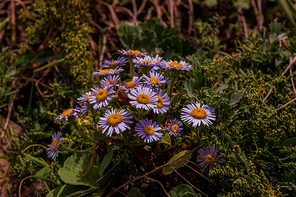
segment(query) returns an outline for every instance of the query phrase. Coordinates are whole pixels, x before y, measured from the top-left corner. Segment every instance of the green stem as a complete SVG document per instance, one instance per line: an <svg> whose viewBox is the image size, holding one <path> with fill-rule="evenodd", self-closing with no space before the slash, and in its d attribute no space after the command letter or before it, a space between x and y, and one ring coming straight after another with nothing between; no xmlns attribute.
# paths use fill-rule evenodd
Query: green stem
<svg viewBox="0 0 296 197"><path fill-rule="evenodd" d="M91 148L84 150L79 150L73 149L66 147L62 144L60 145L61 149L61 150L65 150L73 153L83 153L88 152L94 149L96 145L96 144L91 147Z"/></svg>
<svg viewBox="0 0 296 197"><path fill-rule="evenodd" d="M135 71L135 65L132 61L132 56L128 56L127 58L130 65L130 72L131 76L133 76Z"/></svg>
<svg viewBox="0 0 296 197"><path fill-rule="evenodd" d="M24 153L27 149L28 149L32 147L39 146L40 146L47 150L47 147L43 145L39 144L33 144L31 145L30 145L20 152Z"/></svg>
<svg viewBox="0 0 296 197"><path fill-rule="evenodd" d="M169 96L172 100L172 93L174 85L176 79L174 75L175 74L172 74L171 83L170 82L169 92Z"/></svg>

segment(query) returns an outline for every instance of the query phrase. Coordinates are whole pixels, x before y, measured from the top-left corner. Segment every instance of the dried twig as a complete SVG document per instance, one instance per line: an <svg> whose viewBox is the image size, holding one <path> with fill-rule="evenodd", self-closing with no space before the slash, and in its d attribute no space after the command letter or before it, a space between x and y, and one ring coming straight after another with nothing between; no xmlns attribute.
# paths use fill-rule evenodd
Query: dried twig
<svg viewBox="0 0 296 197"><path fill-rule="evenodd" d="M173 0L169 0L169 6L168 4L169 8L170 18L171 28L175 27L174 26L174 4Z"/></svg>
<svg viewBox="0 0 296 197"><path fill-rule="evenodd" d="M178 173L176 169L175 171L175 168L171 166L172 169L184 180L191 186L201 193L205 195L208 195L206 194L197 188L192 184L185 178L179 173Z"/></svg>
<svg viewBox="0 0 296 197"><path fill-rule="evenodd" d="M242 11L242 8L238 6L236 6L236 7L238 14L238 18L241 23L242 23L243 29L244 39L246 40L248 36L248 33L246 21Z"/></svg>
<svg viewBox="0 0 296 197"><path fill-rule="evenodd" d="M99 60L100 69L102 69L102 64L104 56L104 55L106 48L107 36L105 35L103 35L102 44L102 48Z"/></svg>
<svg viewBox="0 0 296 197"><path fill-rule="evenodd" d="M189 22L188 31L188 35L192 34L191 33L192 26L194 21L194 13L192 0L188 0L189 10Z"/></svg>
<svg viewBox="0 0 296 197"><path fill-rule="evenodd" d="M142 14L142 12L144 9L146 5L147 1L148 0L143 0L142 3L137 12L136 15L137 17L141 12Z"/></svg>
<svg viewBox="0 0 296 197"><path fill-rule="evenodd" d="M295 101L296 99L295 97L294 99L293 99L287 103L275 110L276 111L277 111L291 103Z"/></svg>
<svg viewBox="0 0 296 197"><path fill-rule="evenodd" d="M119 28L121 23L120 24L120 19L119 21L118 17L115 12L114 8L112 7L113 6L101 0L97 0L98 2L108 7L109 10L114 23L116 26L116 28Z"/></svg>
<svg viewBox="0 0 296 197"><path fill-rule="evenodd" d="M159 183L164 191L168 197L170 197L170 196L167 192L164 187L161 183L162 182L160 182L157 180L150 178L146 176L145 178L146 178L152 181Z"/></svg>
<svg viewBox="0 0 296 197"><path fill-rule="evenodd" d="M198 174L207 180L209 181L211 181L199 172L194 169L190 166L186 164L186 163L182 161L183 164ZM188 161L190 160L185 160Z"/></svg>
<svg viewBox="0 0 296 197"><path fill-rule="evenodd" d="M136 24L137 18L137 7L136 0L132 0L133 14L133 20L134 24Z"/></svg>
<svg viewBox="0 0 296 197"><path fill-rule="evenodd" d="M45 46L49 39L51 34L52 34L53 28L53 26L51 25L46 36L41 44L38 48L38 50L44 49Z"/></svg>

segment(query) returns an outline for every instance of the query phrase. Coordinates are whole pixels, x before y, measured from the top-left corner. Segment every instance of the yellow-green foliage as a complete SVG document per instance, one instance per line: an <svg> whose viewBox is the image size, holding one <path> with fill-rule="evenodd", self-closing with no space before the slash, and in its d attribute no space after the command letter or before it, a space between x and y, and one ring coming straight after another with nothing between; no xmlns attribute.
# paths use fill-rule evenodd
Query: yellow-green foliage
<svg viewBox="0 0 296 197"><path fill-rule="evenodd" d="M90 53L87 48L89 44L87 39L88 35L92 31L90 26L91 16L88 10L88 1L79 0L75 1L69 0L52 0L48 1L38 0L27 7L30 12L27 12L22 9L19 12L19 16L27 26L26 32L27 44L24 48L32 47L34 49L42 43L48 34L50 35L49 42L49 47L52 48L55 53L65 52L68 56L66 63L64 65L70 68L71 73L79 80L83 80L83 74L85 73L91 62L87 58L89 57Z"/></svg>

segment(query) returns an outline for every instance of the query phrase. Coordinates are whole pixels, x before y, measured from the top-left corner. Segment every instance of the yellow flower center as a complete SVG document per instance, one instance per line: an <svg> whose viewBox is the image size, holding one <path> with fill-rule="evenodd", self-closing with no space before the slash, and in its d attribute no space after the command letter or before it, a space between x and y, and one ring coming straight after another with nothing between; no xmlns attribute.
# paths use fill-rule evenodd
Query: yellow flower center
<svg viewBox="0 0 296 197"><path fill-rule="evenodd" d="M151 77L149 81L153 84L155 84L156 85L160 80L156 77Z"/></svg>
<svg viewBox="0 0 296 197"><path fill-rule="evenodd" d="M129 82L127 82L125 86L125 88L129 89L134 88L137 84L135 82L131 81Z"/></svg>
<svg viewBox="0 0 296 197"><path fill-rule="evenodd" d="M51 144L53 147L49 148L52 150L50 151L56 151L57 150L57 146L59 141L56 139L54 140L53 140Z"/></svg>
<svg viewBox="0 0 296 197"><path fill-rule="evenodd" d="M130 52L134 54L140 54L141 52L137 50L129 50L126 52Z"/></svg>
<svg viewBox="0 0 296 197"><path fill-rule="evenodd" d="M101 102L107 99L108 95L108 91L106 89L102 89L98 91L96 95L96 100L99 102Z"/></svg>
<svg viewBox="0 0 296 197"><path fill-rule="evenodd" d="M190 114L190 115L196 119L203 119L207 117L207 115L206 111L202 108L196 108L192 110Z"/></svg>
<svg viewBox="0 0 296 197"><path fill-rule="evenodd" d="M204 159L205 159L205 161L209 164L214 164L216 160L216 159L213 155L209 154L207 154Z"/></svg>
<svg viewBox="0 0 296 197"><path fill-rule="evenodd" d="M150 101L150 97L146 94L142 94L144 93L137 95L136 99L139 103L144 104L148 104Z"/></svg>
<svg viewBox="0 0 296 197"><path fill-rule="evenodd" d="M123 116L120 114L115 113L110 115L109 116L107 119L108 124L114 127L121 123L122 121L123 123Z"/></svg>
<svg viewBox="0 0 296 197"><path fill-rule="evenodd" d="M85 97L88 99L91 99L88 97L92 95L91 94L87 94Z"/></svg>
<svg viewBox="0 0 296 197"><path fill-rule="evenodd" d="M68 108L70 109L65 110L62 114L63 117L70 115L72 112L73 108Z"/></svg>
<svg viewBox="0 0 296 197"><path fill-rule="evenodd" d="M148 135L153 135L155 131L153 127L149 125L146 125L143 130L145 134L146 133Z"/></svg>
<svg viewBox="0 0 296 197"><path fill-rule="evenodd" d="M158 58L157 63L160 63L161 60L159 59Z"/></svg>
<svg viewBox="0 0 296 197"><path fill-rule="evenodd" d="M111 69L105 69L99 72L102 74L109 73L111 73L115 70Z"/></svg>
<svg viewBox="0 0 296 197"><path fill-rule="evenodd" d="M140 62L144 64L149 64L147 63L151 64L153 63L148 60L141 60Z"/></svg>
<svg viewBox="0 0 296 197"><path fill-rule="evenodd" d="M163 105L163 99L159 96L157 96L158 100L156 104L158 108L161 108Z"/></svg>
<svg viewBox="0 0 296 197"><path fill-rule="evenodd" d="M117 61L118 60L113 60L115 61L111 61L111 65L116 65Z"/></svg>
<svg viewBox="0 0 296 197"><path fill-rule="evenodd" d="M116 80L115 79L111 79L111 80L106 81L106 85L109 86L112 84L112 85L115 84Z"/></svg>
<svg viewBox="0 0 296 197"><path fill-rule="evenodd" d="M181 63L177 62L172 62L168 65L171 67L178 67L176 68L184 67Z"/></svg>
<svg viewBox="0 0 296 197"><path fill-rule="evenodd" d="M171 131L175 133L176 133L179 127L177 124L175 124L171 126Z"/></svg>

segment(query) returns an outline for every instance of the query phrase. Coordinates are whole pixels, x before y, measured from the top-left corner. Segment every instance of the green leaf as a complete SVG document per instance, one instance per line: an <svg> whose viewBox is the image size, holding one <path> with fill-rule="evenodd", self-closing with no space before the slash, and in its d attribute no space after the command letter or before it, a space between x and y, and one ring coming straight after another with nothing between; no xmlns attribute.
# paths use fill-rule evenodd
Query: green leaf
<svg viewBox="0 0 296 197"><path fill-rule="evenodd" d="M119 165L121 161L121 160L119 161L114 165L113 166L108 172L101 177L95 182L101 187L103 187L108 179L109 179L112 174L117 168Z"/></svg>
<svg viewBox="0 0 296 197"><path fill-rule="evenodd" d="M280 0L279 2L281 3L283 8L285 12L288 16L289 19L295 27L296 24L295 21L293 17L293 15L291 9L290 9L288 4L287 4L286 0Z"/></svg>
<svg viewBox="0 0 296 197"><path fill-rule="evenodd" d="M194 191L192 187L188 185L184 184L181 184L181 185L174 187L169 193L170 197L181 197L187 192L193 192L194 194Z"/></svg>
<svg viewBox="0 0 296 197"><path fill-rule="evenodd" d="M230 98L229 105L234 105L238 103L241 99L243 97L243 93L239 92L232 94Z"/></svg>
<svg viewBox="0 0 296 197"><path fill-rule="evenodd" d="M95 193L91 196L93 197L101 197L105 191L104 189L101 189L99 190Z"/></svg>
<svg viewBox="0 0 296 197"><path fill-rule="evenodd" d="M95 154L94 155L95 151L95 148L94 148L91 155L90 156L87 161L83 169L82 173L82 177L85 177L90 171L92 167L93 167Z"/></svg>
<svg viewBox="0 0 296 197"><path fill-rule="evenodd" d="M185 192L182 197L201 197L201 194L199 194L191 192Z"/></svg>
<svg viewBox="0 0 296 197"><path fill-rule="evenodd" d="M231 1L235 4L233 5L236 5L244 9L249 9L250 7L250 5L249 0L233 0Z"/></svg>
<svg viewBox="0 0 296 197"><path fill-rule="evenodd" d="M44 167L49 165L42 159L43 158L39 159L37 158L28 154L24 153L23 154L31 159L32 159L33 162L40 166L43 166Z"/></svg>
<svg viewBox="0 0 296 197"><path fill-rule="evenodd" d="M102 162L97 164L99 168L99 177L102 177L106 168L108 167L112 159L113 155L113 148L111 146L107 145L106 146L108 152L104 157Z"/></svg>
<svg viewBox="0 0 296 197"><path fill-rule="evenodd" d="M167 133L165 133L161 138L159 141L159 143L163 143L166 144L171 145L171 138L169 134Z"/></svg>
<svg viewBox="0 0 296 197"><path fill-rule="evenodd" d="M186 150L183 150L185 151L182 151L172 157L167 163L170 163L179 159L185 161L179 162L175 162L177 163L172 164L169 166L163 168L163 172L166 176L167 175L171 173L174 172L173 167L176 170L184 166L189 162L185 160L190 160L191 158L191 153L186 155L187 156L183 156L190 151Z"/></svg>
<svg viewBox="0 0 296 197"><path fill-rule="evenodd" d="M217 5L218 3L218 1L216 0L205 0L205 4L209 7L212 7Z"/></svg>
<svg viewBox="0 0 296 197"><path fill-rule="evenodd" d="M185 83L184 83L186 91L187 91L187 95L190 97L195 97L195 93L194 89L195 91L195 86L193 81L189 79L186 79Z"/></svg>
<svg viewBox="0 0 296 197"><path fill-rule="evenodd" d="M139 189L138 188L134 188L130 190L127 195L129 197L145 197L145 195L141 193Z"/></svg>
<svg viewBox="0 0 296 197"><path fill-rule="evenodd" d="M284 141L281 145L281 147L291 145L296 145L296 137L295 137L288 139Z"/></svg>
<svg viewBox="0 0 296 197"><path fill-rule="evenodd" d="M228 89L226 88L230 87L226 84L221 85L219 88L216 89L215 93L219 93L222 94L224 89Z"/></svg>
<svg viewBox="0 0 296 197"><path fill-rule="evenodd" d="M163 114L159 114L157 118L157 124L159 124L159 126L164 119L165 118Z"/></svg>
<svg viewBox="0 0 296 197"><path fill-rule="evenodd" d="M51 171L50 166L46 166L44 167L37 172L36 175L38 176L47 177Z"/></svg>
<svg viewBox="0 0 296 197"><path fill-rule="evenodd" d="M66 184L60 187L56 188L48 193L46 196L47 197L64 197L68 195L73 193L74 192L78 191L82 188L80 188L76 186L70 185L66 185Z"/></svg>

